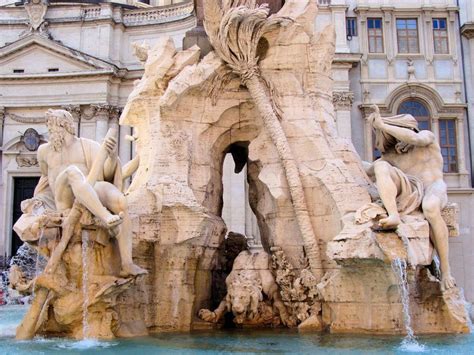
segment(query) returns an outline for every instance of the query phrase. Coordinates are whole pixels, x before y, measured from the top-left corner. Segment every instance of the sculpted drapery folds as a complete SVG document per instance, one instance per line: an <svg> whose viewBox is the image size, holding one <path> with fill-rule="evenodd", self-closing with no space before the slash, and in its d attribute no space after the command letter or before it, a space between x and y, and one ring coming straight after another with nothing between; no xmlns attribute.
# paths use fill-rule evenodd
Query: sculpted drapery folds
<svg viewBox="0 0 474 355"><path fill-rule="evenodd" d="M292 201L301 234L303 238L306 252L308 256L311 270L318 279L322 277L323 271L320 253L310 216L297 161L291 150L290 145L280 122L280 118L270 95L270 91L266 80L262 77L258 63L259 61L258 50L264 35L273 30L292 22L290 18L274 16L268 17L269 9L267 5L257 5L256 0L205 0L204 6L205 18L204 25L210 41L216 52L227 65L229 69L228 75L236 75L247 88L260 114L267 131L278 152L287 180Z"/></svg>

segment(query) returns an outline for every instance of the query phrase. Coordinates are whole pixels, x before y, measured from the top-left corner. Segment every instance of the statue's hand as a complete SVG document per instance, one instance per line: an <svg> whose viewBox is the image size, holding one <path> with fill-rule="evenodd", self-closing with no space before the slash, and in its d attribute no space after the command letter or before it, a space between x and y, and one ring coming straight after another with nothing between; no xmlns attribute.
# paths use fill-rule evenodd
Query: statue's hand
<svg viewBox="0 0 474 355"><path fill-rule="evenodd" d="M114 157L116 156L117 152L117 142L115 138L113 137L109 137L103 142L105 143L105 147L109 156Z"/></svg>
<svg viewBox="0 0 474 355"><path fill-rule="evenodd" d="M384 123L380 114L380 111L377 105L372 105L371 108L374 112L369 115L367 119L372 126L376 129L381 130L383 130L384 126Z"/></svg>

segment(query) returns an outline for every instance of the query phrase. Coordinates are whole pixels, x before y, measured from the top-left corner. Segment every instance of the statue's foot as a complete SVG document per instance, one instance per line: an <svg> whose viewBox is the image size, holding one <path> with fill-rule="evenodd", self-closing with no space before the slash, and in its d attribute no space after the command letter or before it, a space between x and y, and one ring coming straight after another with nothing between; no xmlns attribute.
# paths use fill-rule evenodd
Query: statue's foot
<svg viewBox="0 0 474 355"><path fill-rule="evenodd" d="M127 265L123 265L122 268L120 272L120 276L123 277L137 276L139 275L148 274L148 271L134 264L125 264Z"/></svg>
<svg viewBox="0 0 474 355"><path fill-rule="evenodd" d="M401 222L401 220L399 216L397 215L390 215L386 218L380 219L379 222L379 226L383 229L396 229Z"/></svg>
<svg viewBox="0 0 474 355"><path fill-rule="evenodd" d="M109 229L114 227L117 226L123 222L123 219L118 215L113 215L111 214L103 220L107 228L109 228Z"/></svg>
<svg viewBox="0 0 474 355"><path fill-rule="evenodd" d="M443 292L452 288L456 286L456 283L454 277L453 277L449 274L445 276L442 276L441 279L441 289Z"/></svg>

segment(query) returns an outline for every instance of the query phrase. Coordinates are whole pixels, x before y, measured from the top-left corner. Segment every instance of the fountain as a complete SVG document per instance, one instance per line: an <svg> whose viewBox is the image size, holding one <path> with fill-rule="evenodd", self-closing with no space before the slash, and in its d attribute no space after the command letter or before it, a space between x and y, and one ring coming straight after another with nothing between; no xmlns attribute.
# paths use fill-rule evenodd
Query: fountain
<svg viewBox="0 0 474 355"><path fill-rule="evenodd" d="M137 156L123 168L116 158L115 131L111 129L101 145L75 136L71 115L63 110L48 111L46 116L51 142L41 147L37 158L51 170L60 169L61 180L52 192L47 176L43 176L32 200L25 204L24 214L14 228L27 243L37 243L39 230L44 228L44 252L49 262L36 283L36 296L17 331L17 339L32 339L35 335L103 339L136 337L166 332L201 331L217 335L227 319L237 327L274 328L298 328L301 332L360 333L401 335L407 333L410 340L421 334L469 332L468 317L447 262L447 232L454 237L457 229L457 206L441 204L444 184L439 178L439 150L426 131L420 131L410 115L382 118L376 106L369 118L384 157L391 153L393 158L370 163L362 162L351 143L337 135L330 74L335 48L333 27L315 31L314 20L319 8L313 0L288 0L279 13L268 17L268 8L250 0L205 1L205 27L214 50L202 58L198 46L178 51L170 38L160 38L151 50L147 45L134 46L145 67L143 78L137 82L120 117L120 125L133 126ZM264 251L256 253L240 249L226 277L215 277L225 246L226 227L222 217L222 166L225 155L238 149L235 166L247 165L250 205L258 221ZM418 177L387 162L414 161L419 154L428 164ZM439 280L429 272L434 250L429 234L435 237L441 272ZM440 196L424 194L422 177L434 177ZM73 192L57 207L51 197L61 189ZM131 186L124 193L123 180L133 175ZM59 150L63 159L71 159L69 165L54 158ZM408 291L407 267L414 279Z"/></svg>
<svg viewBox="0 0 474 355"><path fill-rule="evenodd" d="M83 305L83 312L82 316L83 318L82 322L83 330L82 329L84 339L90 338L89 337L88 309L90 303L89 296L89 276L88 278L89 270L89 260L88 251L89 239L89 235L88 231L83 231L82 234L82 283Z"/></svg>
<svg viewBox="0 0 474 355"><path fill-rule="evenodd" d="M405 260L401 259L396 259L392 261L392 268L398 279L398 283L403 309L404 321L406 332L407 334L402 343L402 349L413 351L423 351L424 347L418 343L411 325L410 302L410 296L408 280L407 267Z"/></svg>

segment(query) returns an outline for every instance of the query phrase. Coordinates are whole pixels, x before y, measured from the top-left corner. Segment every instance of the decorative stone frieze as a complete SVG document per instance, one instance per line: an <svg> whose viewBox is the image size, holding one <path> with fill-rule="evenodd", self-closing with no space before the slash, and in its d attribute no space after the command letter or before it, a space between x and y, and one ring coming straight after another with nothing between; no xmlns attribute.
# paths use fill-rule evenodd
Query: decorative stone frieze
<svg viewBox="0 0 474 355"><path fill-rule="evenodd" d="M69 112L73 117L76 122L80 120L81 116L81 110L80 105L63 105L61 108Z"/></svg>
<svg viewBox="0 0 474 355"><path fill-rule="evenodd" d="M350 110L354 100L354 93L350 92L342 91L334 91L333 94L333 103L336 110Z"/></svg>
<svg viewBox="0 0 474 355"><path fill-rule="evenodd" d="M19 167L34 167L38 166L38 161L36 157L34 156L30 156L18 155L15 159L18 166Z"/></svg>
<svg viewBox="0 0 474 355"><path fill-rule="evenodd" d="M107 104L93 104L86 108L82 114L82 117L86 120L90 120L94 118L97 120L101 120L106 121L110 120L114 121L118 121L121 111L118 107Z"/></svg>

